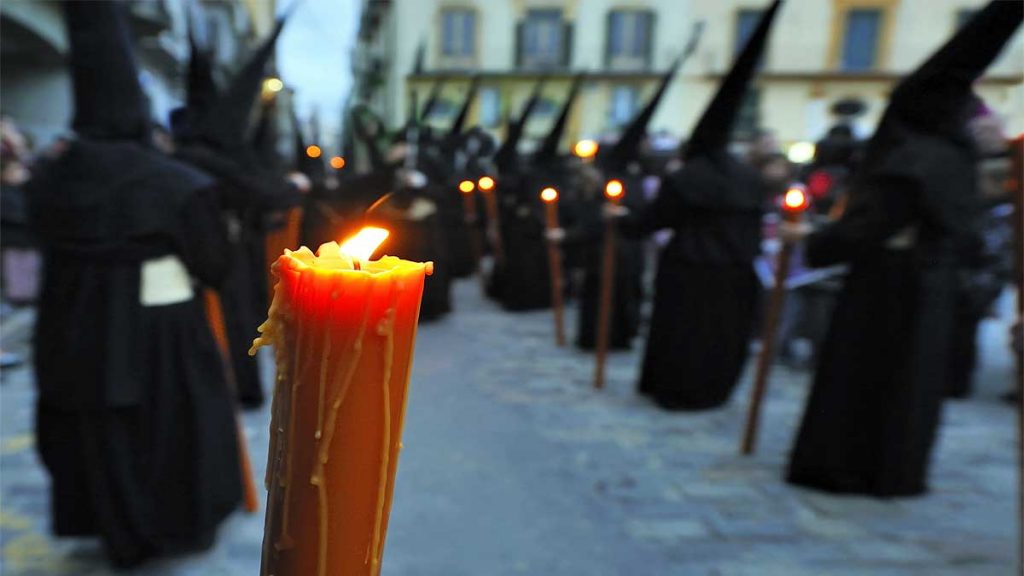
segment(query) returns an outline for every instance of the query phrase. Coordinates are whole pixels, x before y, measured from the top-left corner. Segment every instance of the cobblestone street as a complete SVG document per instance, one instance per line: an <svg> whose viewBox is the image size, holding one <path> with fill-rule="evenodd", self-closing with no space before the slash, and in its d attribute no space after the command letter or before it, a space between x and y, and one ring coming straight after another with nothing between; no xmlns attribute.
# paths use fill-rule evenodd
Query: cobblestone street
<svg viewBox="0 0 1024 576"><path fill-rule="evenodd" d="M444 320L421 326L395 498L383 569L385 576L620 575L798 576L807 575L1012 575L1016 551L1016 503L1015 418L1013 409L997 399L1010 385L1012 363L1005 343L1005 323L986 321L975 395L969 400L948 402L932 472L932 492L923 498L889 501L827 495L791 488L780 480L809 384L809 373L776 367L763 416L760 450L753 458L736 455L749 392L750 370L729 406L721 410L695 414L665 413L633 393L640 351L611 355L607 390L591 390L593 356L553 346L551 313L508 314L481 298L478 283L469 279L455 285L456 312ZM92 576L111 574L96 543L89 540L56 541L48 535L48 481L32 447L33 393L29 371L24 367L5 372L0 390L0 572L5 576L53 574ZM258 575L264 512L255 514L236 513L222 528L216 547L208 553L149 564L135 573L161 575ZM265 465L269 408L245 415L245 428L258 479ZM25 351L30 318L5 328L5 347Z"/></svg>

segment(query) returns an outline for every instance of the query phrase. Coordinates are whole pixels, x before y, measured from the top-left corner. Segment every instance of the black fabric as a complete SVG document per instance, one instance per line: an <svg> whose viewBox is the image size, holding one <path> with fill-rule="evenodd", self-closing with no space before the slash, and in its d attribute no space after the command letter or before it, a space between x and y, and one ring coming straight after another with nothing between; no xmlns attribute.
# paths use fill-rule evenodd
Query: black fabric
<svg viewBox="0 0 1024 576"><path fill-rule="evenodd" d="M747 92L751 80L756 73L758 65L768 41L773 23L781 4L781 0L774 0L761 16L756 27L737 56L714 96L695 126L685 147L684 157L689 160L705 155L725 151L732 137L732 130Z"/></svg>
<svg viewBox="0 0 1024 576"><path fill-rule="evenodd" d="M966 135L964 123L971 105L970 80L980 75L1020 23L1024 12L1019 2L992 2L919 69L898 86L866 153L864 164L851 185L849 204L841 219L809 237L806 256L812 266L848 261L852 270L840 294L789 466L788 481L813 488L885 497L914 495L926 491L930 453L939 421L942 397L946 394L961 259L977 245L978 195L974 151ZM893 235L910 229L914 232L911 243L897 248L886 243ZM922 109L934 115L921 117Z"/></svg>
<svg viewBox="0 0 1024 576"><path fill-rule="evenodd" d="M148 102L139 83L138 76L139 71L134 58L124 5L119 2L63 2L69 45L69 62L74 94L74 115L72 127L80 135L93 138L141 140L148 138L150 123Z"/></svg>
<svg viewBox="0 0 1024 576"><path fill-rule="evenodd" d="M596 343L606 226L601 216L602 201L586 203L581 209L585 212L577 221L577 231L583 236L575 240L581 245L582 283L580 289L578 323L576 339L577 346L585 350L595 349ZM643 293L643 242L619 235L616 240L615 263L609 331L609 348L614 349L628 349L639 330L640 309Z"/></svg>
<svg viewBox="0 0 1024 576"><path fill-rule="evenodd" d="M52 478L54 529L58 535L100 535L112 563L128 567L156 554L209 547L216 525L239 504L241 493L233 408L218 351L198 298L164 306L143 306L140 301L140 266L143 260L168 255L179 256L191 274L206 286L218 286L226 266L225 240L208 177L138 145L77 140L62 157L43 165L31 182L33 218L39 234L46 267L34 340L38 394L37 447Z"/></svg>

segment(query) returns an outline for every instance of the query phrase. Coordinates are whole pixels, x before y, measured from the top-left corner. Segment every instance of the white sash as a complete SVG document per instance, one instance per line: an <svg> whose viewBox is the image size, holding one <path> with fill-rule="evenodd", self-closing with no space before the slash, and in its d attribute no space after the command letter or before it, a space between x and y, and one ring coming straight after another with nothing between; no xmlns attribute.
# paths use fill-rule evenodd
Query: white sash
<svg viewBox="0 0 1024 576"><path fill-rule="evenodd" d="M185 266L176 255L168 255L158 258L144 261L141 266L140 303L144 306L157 306L173 304L189 301L194 297L192 280Z"/></svg>

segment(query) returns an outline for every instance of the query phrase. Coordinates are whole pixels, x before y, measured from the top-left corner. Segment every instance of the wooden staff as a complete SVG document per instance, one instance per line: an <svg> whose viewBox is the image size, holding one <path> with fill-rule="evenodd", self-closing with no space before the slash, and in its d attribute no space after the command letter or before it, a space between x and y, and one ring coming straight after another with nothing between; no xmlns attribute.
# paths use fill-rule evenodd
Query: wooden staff
<svg viewBox="0 0 1024 576"><path fill-rule="evenodd" d="M488 226L492 232L493 236L491 239L492 248L496 265L504 265L504 255L500 224L500 219L496 196L494 179L488 176L483 176L478 180L477 185L484 199L484 207L488 222Z"/></svg>
<svg viewBox="0 0 1024 576"><path fill-rule="evenodd" d="M609 217L606 223L604 239L596 345L596 363L594 388L599 390L604 387L606 358L609 346L611 317L611 305L614 295L614 282L616 262L617 227L615 221ZM624 195L625 190L621 181L613 179L606 184L605 191L605 196L608 202L617 205Z"/></svg>
<svg viewBox="0 0 1024 576"><path fill-rule="evenodd" d="M548 239L548 256L550 268L551 296L553 310L554 314L556 343L559 347L565 345L562 295L563 289L561 255L559 247L554 240ZM546 231L551 232L558 228L558 210L557 206L558 194L557 190L551 186L543 189L540 196L545 205L546 219Z"/></svg>
<svg viewBox="0 0 1024 576"><path fill-rule="evenodd" d="M778 326L786 296L785 281L788 275L795 243L784 241L777 264L775 281L762 327L762 346L758 360L746 424L741 447L741 455L752 455L756 443L761 407L774 354ZM802 221L804 212L809 205L807 194L800 187L791 187L783 196L783 212L785 221L794 224Z"/></svg>
<svg viewBox="0 0 1024 576"><path fill-rule="evenodd" d="M229 340L227 334L221 302L218 294L213 289L205 289L203 295L207 320L222 357L225 375L233 402L237 386L230 355ZM259 499L244 431L241 420L236 412L236 426L240 467L240 473L242 477L245 511L252 513L259 510Z"/></svg>
<svg viewBox="0 0 1024 576"><path fill-rule="evenodd" d="M1024 322L1024 134L1012 140L1010 148L1012 161L1010 177L1007 182L1007 188L1012 195L1015 208L1014 221L1015 241L1014 245L1017 288L1017 322ZM1020 575L1024 576L1024 360L1018 356L1016 360L1018 423L1018 507L1019 518L1018 530L1019 547L1018 570Z"/></svg>
<svg viewBox="0 0 1024 576"><path fill-rule="evenodd" d="M482 249L482 244L479 234L479 230L477 226L477 211L475 194L476 184L471 180L462 180L459 185L459 190L463 199L464 221L470 237L470 242L475 271L479 272Z"/></svg>

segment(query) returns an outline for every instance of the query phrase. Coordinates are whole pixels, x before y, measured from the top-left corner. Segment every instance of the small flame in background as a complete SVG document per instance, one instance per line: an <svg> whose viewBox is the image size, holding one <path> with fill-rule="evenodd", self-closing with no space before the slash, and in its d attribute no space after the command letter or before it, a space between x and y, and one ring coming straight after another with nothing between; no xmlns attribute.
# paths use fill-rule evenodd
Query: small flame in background
<svg viewBox="0 0 1024 576"><path fill-rule="evenodd" d="M574 147L573 151L576 156L584 159L593 157L597 153L599 146L597 142L593 140L585 139L577 142Z"/></svg>
<svg viewBox="0 0 1024 576"><path fill-rule="evenodd" d="M365 227L356 234L342 243L339 249L342 254L360 261L367 261L377 249L389 236L389 231L382 228L369 226Z"/></svg>
<svg viewBox="0 0 1024 576"><path fill-rule="evenodd" d="M616 199L621 197L624 192L624 186L621 181L614 179L607 182L605 190L606 197L610 199Z"/></svg>
<svg viewBox="0 0 1024 576"><path fill-rule="evenodd" d="M461 192L467 194L473 192L475 188L474 182L470 180L464 180L460 182L458 187Z"/></svg>
<svg viewBox="0 0 1024 576"><path fill-rule="evenodd" d="M493 189L495 185L495 182L493 178L487 176L483 176L478 181L478 186L480 190L485 191L489 191Z"/></svg>
<svg viewBox="0 0 1024 576"><path fill-rule="evenodd" d="M548 187L541 190L540 198L545 202L549 203L553 202L558 199L558 193L556 189L552 187Z"/></svg>
<svg viewBox="0 0 1024 576"><path fill-rule="evenodd" d="M801 211L807 208L809 204L809 201L806 193L801 188L791 187L786 192L783 198L783 207L786 211L795 212Z"/></svg>
<svg viewBox="0 0 1024 576"><path fill-rule="evenodd" d="M308 157L313 158L319 158L322 152L320 147L316 145L309 145L306 149L306 153Z"/></svg>

